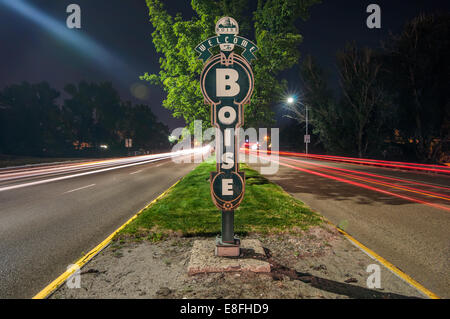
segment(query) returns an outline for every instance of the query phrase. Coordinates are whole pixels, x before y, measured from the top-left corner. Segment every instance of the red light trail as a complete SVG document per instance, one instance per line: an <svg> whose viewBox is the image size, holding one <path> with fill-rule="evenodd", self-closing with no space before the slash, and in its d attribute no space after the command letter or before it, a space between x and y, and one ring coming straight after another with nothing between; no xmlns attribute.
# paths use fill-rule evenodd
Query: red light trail
<svg viewBox="0 0 450 319"><path fill-rule="evenodd" d="M450 207L448 207L409 196L396 193L344 178L345 177L370 183L398 189L409 192L417 193L423 195L450 201L450 196L446 194L438 193L403 185L386 182L385 180L376 179L379 178L393 180L400 182L419 185L422 186L439 188L447 190L450 190L450 188L427 184L403 179L384 176L341 168L337 168L315 163L308 162L304 162L300 160L282 157L278 160L271 159L267 156L259 155L259 156L268 160L293 169L314 175L338 181L363 188L417 203L422 204L435 208L447 211L450 211ZM303 168L285 163L280 161L291 161L303 166ZM258 151L252 151L247 149L246 153L258 153ZM304 168L304 166L314 167L315 170ZM373 178L354 175L356 174L374 177ZM278 152L278 154L288 153L289 155L293 154L288 152ZM332 175L325 173L331 173Z"/></svg>
<svg viewBox="0 0 450 319"><path fill-rule="evenodd" d="M291 152L275 151L271 151L259 150L259 152L269 153L267 152L275 153L281 155L300 157L341 162L374 166L386 167L400 169L416 170L420 171L440 173L450 174L450 168L443 166L427 164L395 162L369 159L360 159L348 157L322 155L299 153Z"/></svg>
<svg viewBox="0 0 450 319"><path fill-rule="evenodd" d="M433 197L444 199L450 201L450 196L445 194L432 192L427 190L419 189L408 186L390 183L377 179L369 178L365 178L351 174L339 172L336 171L345 171L347 172L366 175L364 172L353 171L351 170L331 167L315 163L308 163L302 162L298 160L287 158L283 158L283 160L298 162L303 165L316 166L319 170L343 176L348 176L348 177L386 186L400 189L404 190L418 193ZM408 183L416 183L411 181L399 179L394 179L396 180ZM371 176L378 176L375 174L366 173ZM432 185L420 183L420 184L428 186L432 186ZM449 188L442 187L442 188L450 190Z"/></svg>
<svg viewBox="0 0 450 319"><path fill-rule="evenodd" d="M297 170L306 172L315 175L335 180L367 189L371 190L396 197L406 200L422 204L433 207L439 209L450 211L450 208L440 205L421 200L411 197L398 194L378 188L352 181L337 177L301 168L291 165L285 163L277 162L281 165L289 167ZM271 161L278 162L273 160Z"/></svg>

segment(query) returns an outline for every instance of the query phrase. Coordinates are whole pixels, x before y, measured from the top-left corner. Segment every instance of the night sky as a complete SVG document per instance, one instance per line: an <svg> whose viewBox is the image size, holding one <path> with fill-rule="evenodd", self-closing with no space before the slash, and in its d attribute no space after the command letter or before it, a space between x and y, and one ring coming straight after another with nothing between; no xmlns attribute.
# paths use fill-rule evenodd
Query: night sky
<svg viewBox="0 0 450 319"><path fill-rule="evenodd" d="M159 71L158 56L153 46L151 37L152 27L148 19L148 11L144 0L4 0L0 0L0 87L24 81L32 82L47 81L55 88L61 91L65 84L77 82L81 80L94 81L111 81L119 91L123 99L150 105L154 113L171 128L185 125L182 119L173 119L169 111L161 107L164 94L162 89L139 80L139 76L146 72L154 73ZM423 12L450 11L450 0L408 0L323 0L322 4L315 6L311 9L311 17L308 21L300 23L300 28L304 41L300 48L303 55L312 54L330 75L332 83L336 84L335 57L336 51L344 47L346 42L355 41L359 44L372 47L378 47L381 40L386 38L390 31L396 33L400 32L405 22ZM382 30L370 29L366 28L366 6L374 2L382 7ZM71 2L81 6L82 29L68 30L65 23L67 17L66 8ZM189 18L193 15L189 1L171 1L165 1L170 13L181 12L184 18ZM283 75L289 80L289 87L293 90L300 90L296 67ZM27 11L32 17L21 14L5 4L9 2L29 4L34 9ZM277 109L277 117L281 118L282 110ZM141 83L148 89L138 88Z"/></svg>

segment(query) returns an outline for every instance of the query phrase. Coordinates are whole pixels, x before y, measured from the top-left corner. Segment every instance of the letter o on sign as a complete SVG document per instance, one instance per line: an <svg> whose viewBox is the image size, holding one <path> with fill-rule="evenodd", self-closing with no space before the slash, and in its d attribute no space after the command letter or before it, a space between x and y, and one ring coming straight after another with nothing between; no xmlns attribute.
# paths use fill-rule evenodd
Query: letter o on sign
<svg viewBox="0 0 450 319"><path fill-rule="evenodd" d="M236 118L236 112L233 107L228 106L224 106L219 110L218 115L219 120L222 124L229 125L233 124L235 122Z"/></svg>

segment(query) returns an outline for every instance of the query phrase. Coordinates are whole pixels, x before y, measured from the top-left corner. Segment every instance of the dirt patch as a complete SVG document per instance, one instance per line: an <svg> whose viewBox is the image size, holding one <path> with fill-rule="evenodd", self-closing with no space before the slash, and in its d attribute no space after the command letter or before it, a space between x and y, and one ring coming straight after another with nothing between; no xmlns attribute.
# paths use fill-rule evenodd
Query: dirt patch
<svg viewBox="0 0 450 319"><path fill-rule="evenodd" d="M252 235L247 238L260 239L267 255L263 259L269 261L273 270L267 274L262 274L247 272L199 274L189 277L187 270L193 242L199 238L171 238L155 243L144 241L138 243L127 241L121 244L116 242L108 247L83 268L81 274L81 288L71 289L64 284L50 298L268 298L381 298L386 299L395 298L424 297L421 293L372 259L329 226L311 228L300 236L286 235L268 236ZM370 264L380 265L381 289L369 289L366 282L371 273L365 271Z"/></svg>

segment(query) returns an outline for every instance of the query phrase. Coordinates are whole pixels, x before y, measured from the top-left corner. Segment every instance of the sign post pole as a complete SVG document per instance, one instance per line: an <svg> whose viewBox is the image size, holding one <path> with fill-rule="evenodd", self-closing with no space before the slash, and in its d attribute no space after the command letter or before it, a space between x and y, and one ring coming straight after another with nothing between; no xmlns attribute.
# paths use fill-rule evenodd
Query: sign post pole
<svg viewBox="0 0 450 319"><path fill-rule="evenodd" d="M251 41L239 36L239 25L232 17L222 17L216 24L216 36L208 39L198 45L195 50L200 54L199 58L205 62L200 79L201 89L206 103L211 106L211 123L216 129L216 156L217 168L216 172L211 172L211 195L214 203L222 213L222 235L217 237L215 255L220 256L240 256L240 240L234 236L234 211L240 204L243 198L245 189L245 174L239 170L239 130L244 124L244 105L249 103L254 87L254 77L250 63L255 58L254 53L258 48ZM213 57L209 49L215 46L220 46L220 53ZM233 51L236 45L243 50L240 55Z"/></svg>

